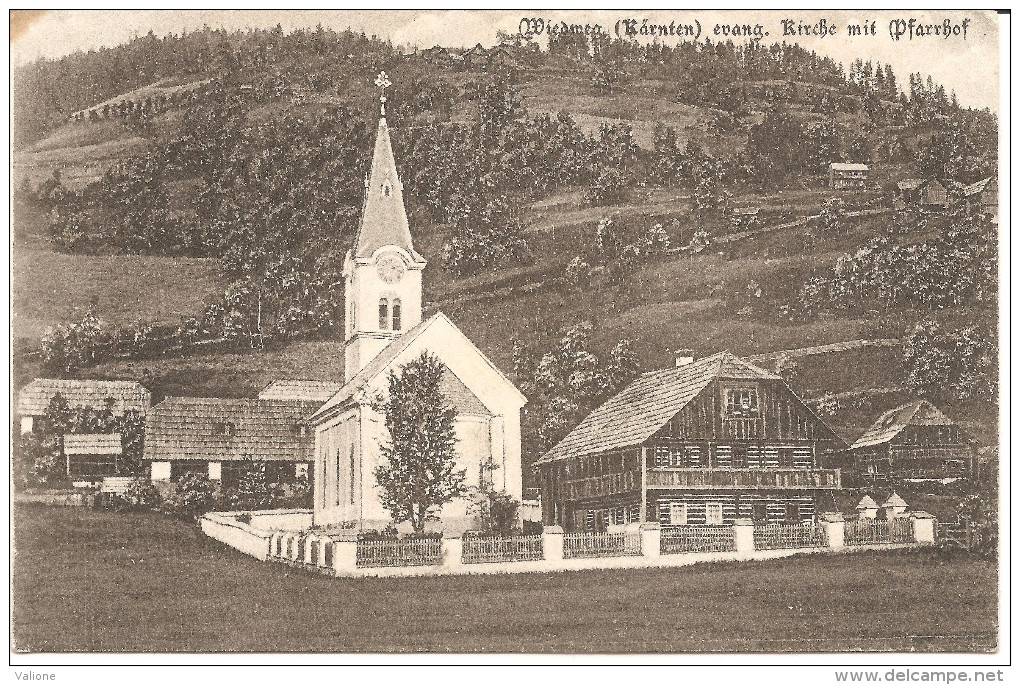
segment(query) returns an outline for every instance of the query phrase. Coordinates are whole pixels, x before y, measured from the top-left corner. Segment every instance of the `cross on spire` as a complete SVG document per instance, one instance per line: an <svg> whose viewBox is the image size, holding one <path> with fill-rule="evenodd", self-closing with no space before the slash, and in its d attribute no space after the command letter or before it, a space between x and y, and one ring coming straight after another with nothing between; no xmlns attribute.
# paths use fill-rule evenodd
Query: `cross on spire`
<svg viewBox="0 0 1020 685"><path fill-rule="evenodd" d="M387 75L385 71L381 71L374 82L377 87L380 88L380 93L381 115L385 118L385 104L386 100L385 93L385 89L392 85L392 83Z"/></svg>

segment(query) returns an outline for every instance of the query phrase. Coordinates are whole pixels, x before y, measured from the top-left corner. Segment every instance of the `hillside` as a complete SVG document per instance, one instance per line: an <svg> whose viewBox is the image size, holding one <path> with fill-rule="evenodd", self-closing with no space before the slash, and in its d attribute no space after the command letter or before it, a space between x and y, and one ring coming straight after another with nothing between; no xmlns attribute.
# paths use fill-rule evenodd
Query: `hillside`
<svg viewBox="0 0 1020 685"><path fill-rule="evenodd" d="M158 394L246 396L278 377L335 378L342 376L335 276L357 220L361 173L377 103L369 83L381 66L396 80L388 110L417 248L431 263L424 277L427 308L444 310L501 369L513 371L515 341L539 356L553 349L566 328L590 320L593 351L602 355L621 339L631 340L640 370L664 367L676 348L755 355L855 340L902 339L936 308L911 301L832 307L808 314L790 310L811 278L830 277L839 259L879 239L894 243L927 240L924 231L889 233L903 219L890 200L896 180L928 174L934 161L901 155L929 128L921 90L900 101L876 85L864 87L810 54L785 57L803 62L804 81L776 81L762 65L754 75L726 71L747 62L719 47L719 56L682 53L655 63L617 56L618 79L602 88L593 84L592 63L559 55L527 56L509 82L485 71L464 71L394 54L386 45L339 35L336 51L307 52L306 45L332 37L256 35L202 38L232 47L212 61L180 70L168 61L164 72L95 86L95 96L69 92L61 106L78 118L45 117L16 150L14 313L18 385L45 371L33 351L47 328L77 320L90 306L108 327L128 328L140 321L169 324L220 309L210 326L250 316L258 286L249 279L270 258L295 259L317 310L296 332L280 327L262 348L236 329L182 357L118 355L74 374L142 380ZM879 413L908 398L902 343L803 356L793 386L811 400L833 392L844 398L830 422L851 440ZM861 158L872 163L868 191L850 196L838 230L828 230L819 215L834 193L826 187L826 160ZM492 236L511 226L527 250L498 260L477 251L463 267L449 261L446 248L482 217L492 217ZM945 399L947 410L986 445L997 439L996 407L987 401ZM606 219L621 230L620 249L659 223L670 247L633 258L604 252L597 236ZM966 181L987 165L986 121L973 112L949 112L969 128ZM959 327L995 319L994 308L967 300L936 307L942 321ZM529 461L538 456L534 435L545 407L536 399L524 420ZM776 157L774 136L807 140L815 154ZM82 66L73 61L34 67L62 78ZM625 171L596 202L591 191L616 167ZM717 63L694 83L680 64ZM736 208L757 209L753 225L735 226ZM580 278L568 277L578 259L591 269ZM767 104L783 101L785 117L774 117ZM512 199L499 198L492 188L515 188ZM223 295L240 284L250 299ZM474 145L499 153L479 161ZM727 77L740 89L708 87ZM266 226L256 243L245 226ZM273 301L282 310L311 300ZM490 112L491 102L502 102L507 110ZM488 115L502 125L485 129Z"/></svg>

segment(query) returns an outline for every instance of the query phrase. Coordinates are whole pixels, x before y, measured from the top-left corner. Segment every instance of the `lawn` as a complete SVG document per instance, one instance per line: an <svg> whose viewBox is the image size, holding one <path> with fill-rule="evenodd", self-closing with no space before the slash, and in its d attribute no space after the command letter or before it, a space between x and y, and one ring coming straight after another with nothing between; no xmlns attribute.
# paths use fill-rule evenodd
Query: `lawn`
<svg viewBox="0 0 1020 685"><path fill-rule="evenodd" d="M13 587L15 649L27 651L508 652L583 652L988 651L996 648L996 568L988 562L921 551L802 557L758 563L704 565L683 569L627 570L530 575L389 579L337 579L253 560L202 536L195 527L153 514L116 514L80 509L17 505L14 512L16 550Z"/></svg>

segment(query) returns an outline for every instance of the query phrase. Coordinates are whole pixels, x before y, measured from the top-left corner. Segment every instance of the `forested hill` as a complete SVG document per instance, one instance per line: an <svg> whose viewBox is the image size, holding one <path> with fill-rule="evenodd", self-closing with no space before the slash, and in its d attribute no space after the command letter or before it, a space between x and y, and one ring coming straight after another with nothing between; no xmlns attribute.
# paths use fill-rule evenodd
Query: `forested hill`
<svg viewBox="0 0 1020 685"><path fill-rule="evenodd" d="M549 442L638 368L661 365L674 345L757 353L859 337L903 338L937 314L936 333L952 343L959 331L994 326L995 226L962 199L962 187L994 176L998 124L994 114L960 108L952 92L921 74L895 74L890 66L857 60L848 66L788 44L681 43L648 45L563 33L542 50L511 37L491 59L450 59L407 53L371 36L320 29L304 31L200 31L162 38L150 34L118 47L25 65L14 72L16 249L33 250L33 263L91 268L101 260L137 258L216 265L205 284L215 295L179 308L177 319L163 315L137 322L131 300L51 320L44 307L33 310L41 324L64 324L42 339L26 339L48 374L126 373L114 360L188 356L207 342L234 350L288 349L335 338L343 323L342 256L354 235L378 102L373 80L381 69L391 75L387 111L416 241L430 261L425 298L449 313L503 368L512 368L549 425L530 424L528 440ZM905 178L940 179L954 199L945 215L921 216L893 207L896 182ZM842 196L825 188L829 162L865 162L873 168L865 192ZM57 291L34 280L15 285L15 315ZM248 387L181 387L179 367L152 381L178 391L240 393ZM904 387L911 371L897 366L870 386ZM978 393L971 375L956 376L954 394ZM974 343L974 365L988 360L987 347ZM914 384L937 389L942 380L925 377ZM826 386L859 389L827 377Z"/></svg>

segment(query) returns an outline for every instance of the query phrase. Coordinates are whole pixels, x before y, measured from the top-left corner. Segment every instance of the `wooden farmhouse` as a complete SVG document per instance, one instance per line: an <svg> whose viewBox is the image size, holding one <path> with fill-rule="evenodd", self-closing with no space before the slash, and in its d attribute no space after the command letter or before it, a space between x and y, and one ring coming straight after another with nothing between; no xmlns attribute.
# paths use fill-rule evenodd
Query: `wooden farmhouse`
<svg viewBox="0 0 1020 685"><path fill-rule="evenodd" d="M151 404L151 393L139 383L132 381L79 380L70 379L35 379L19 391L15 412L19 419L22 434L41 430L47 408L52 400L59 394L71 408L86 407L100 411L108 408L115 417L132 411L144 414Z"/></svg>
<svg viewBox="0 0 1020 685"><path fill-rule="evenodd" d="M830 163L829 168L829 187L836 190L864 190L868 181L869 173L869 167L864 164L842 163Z"/></svg>
<svg viewBox="0 0 1020 685"><path fill-rule="evenodd" d="M200 474L228 486L235 485L248 460L266 462L269 479L280 482L293 482L296 478L308 476L310 465L314 460L314 436L306 420L323 402L298 399L241 399L169 397L150 409L146 417L144 458L151 463L152 481L165 481L191 473Z"/></svg>
<svg viewBox="0 0 1020 685"><path fill-rule="evenodd" d="M918 400L883 413L850 447L854 471L868 480L924 480L972 477L977 475L977 454L973 440L966 435L955 422L927 400Z"/></svg>
<svg viewBox="0 0 1020 685"><path fill-rule="evenodd" d="M536 463L541 481L544 523L572 530L599 530L611 524L653 521L668 525L728 525L738 518L750 518L760 522L797 522L814 520L821 507L834 509L832 491L841 488L840 470L819 468L824 456L845 450L847 444L801 401L781 378L725 351L700 360L678 356L677 367L646 373L592 413Z"/></svg>

